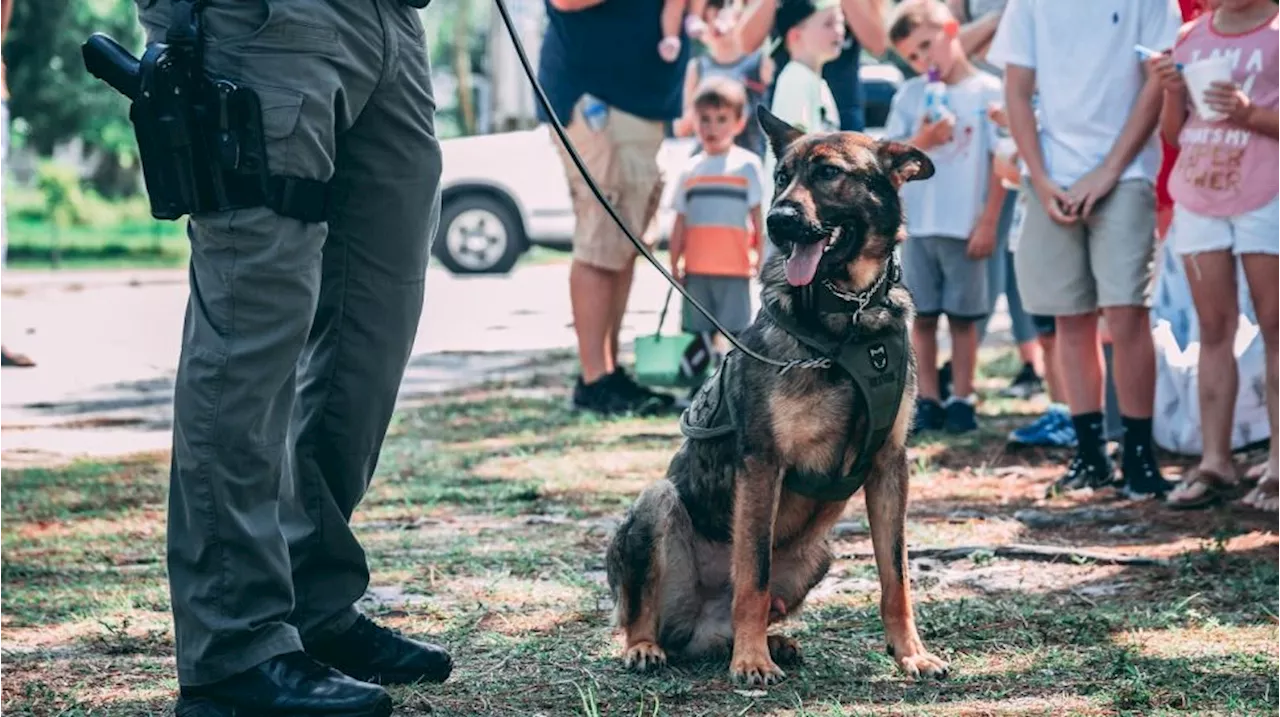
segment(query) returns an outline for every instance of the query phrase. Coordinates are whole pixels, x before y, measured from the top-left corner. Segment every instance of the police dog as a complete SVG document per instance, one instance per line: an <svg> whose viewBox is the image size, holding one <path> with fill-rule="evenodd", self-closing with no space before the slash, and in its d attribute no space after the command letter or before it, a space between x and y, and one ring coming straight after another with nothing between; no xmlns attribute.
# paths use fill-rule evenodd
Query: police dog
<svg viewBox="0 0 1280 717"><path fill-rule="evenodd" d="M791 638L768 634L768 625L794 613L831 566L828 531L844 511L848 497L794 490L791 475L846 475L863 458L867 512L882 595L881 612L889 653L910 676L946 676L947 664L927 651L917 634L909 588L903 530L909 479L905 443L916 400L915 363L905 334L915 308L898 279L893 251L904 222L898 191L905 182L930 178L934 166L922 152L900 142L878 142L859 133L805 134L760 107L759 118L778 161L774 199L766 217L769 237L778 250L762 271L764 310L739 338L753 352L782 361L810 361L784 371L734 350L700 391L680 422L687 438L672 460L665 478L642 492L611 539L606 560L608 582L616 604L616 620L625 635L623 658L629 668L643 670L665 664L668 656L694 657L731 650L730 677L749 684L772 684L785 676L777 665L798 662L799 647ZM823 357L796 333L838 344L848 337L898 337L902 372L880 444L864 450L876 416L843 364L813 362ZM726 429L700 431L698 414L732 414ZM883 344L867 350L875 370L886 370ZM814 291L829 293L825 300L813 300Z"/></svg>

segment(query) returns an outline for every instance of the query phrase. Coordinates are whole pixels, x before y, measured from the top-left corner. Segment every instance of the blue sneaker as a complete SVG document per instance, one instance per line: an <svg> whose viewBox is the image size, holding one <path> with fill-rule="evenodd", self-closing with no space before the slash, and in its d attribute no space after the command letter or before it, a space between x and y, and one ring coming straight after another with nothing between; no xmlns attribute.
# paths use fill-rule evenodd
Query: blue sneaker
<svg viewBox="0 0 1280 717"><path fill-rule="evenodd" d="M1059 448L1074 448L1077 444L1077 438L1070 414L1065 407L1056 404L1051 406L1041 417L1032 423L1012 431L1008 442L1019 445Z"/></svg>

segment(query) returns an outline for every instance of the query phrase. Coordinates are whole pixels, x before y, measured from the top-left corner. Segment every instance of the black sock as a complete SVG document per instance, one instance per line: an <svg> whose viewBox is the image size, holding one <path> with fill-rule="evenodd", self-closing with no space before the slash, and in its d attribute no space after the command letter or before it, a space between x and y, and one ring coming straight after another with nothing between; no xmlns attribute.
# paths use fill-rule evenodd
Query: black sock
<svg viewBox="0 0 1280 717"><path fill-rule="evenodd" d="M1092 412L1081 414L1076 414L1071 417L1077 436L1079 458L1094 465L1102 465L1106 463L1105 450L1102 434L1103 430L1104 418L1102 412Z"/></svg>
<svg viewBox="0 0 1280 717"><path fill-rule="evenodd" d="M1125 457L1135 456L1139 453L1134 449L1143 448L1147 456L1151 457L1152 437L1152 418L1131 418L1122 416L1122 423L1124 430L1123 444Z"/></svg>

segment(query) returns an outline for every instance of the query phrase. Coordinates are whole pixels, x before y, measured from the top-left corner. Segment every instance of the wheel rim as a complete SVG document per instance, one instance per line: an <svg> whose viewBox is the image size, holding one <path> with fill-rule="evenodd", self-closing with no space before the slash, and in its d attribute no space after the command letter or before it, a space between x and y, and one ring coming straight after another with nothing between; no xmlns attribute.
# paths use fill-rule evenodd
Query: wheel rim
<svg viewBox="0 0 1280 717"><path fill-rule="evenodd" d="M445 237L447 247L450 254L461 266L473 270L485 270L496 264L506 252L509 237L503 221L493 212L482 209L469 209L458 214L450 224Z"/></svg>

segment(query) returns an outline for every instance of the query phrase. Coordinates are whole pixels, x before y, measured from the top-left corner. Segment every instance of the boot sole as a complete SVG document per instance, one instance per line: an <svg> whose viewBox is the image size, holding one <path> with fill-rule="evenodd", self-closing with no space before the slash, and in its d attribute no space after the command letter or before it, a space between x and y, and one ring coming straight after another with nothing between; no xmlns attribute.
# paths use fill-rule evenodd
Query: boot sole
<svg viewBox="0 0 1280 717"><path fill-rule="evenodd" d="M223 704L204 698L181 700L175 708L175 717L391 717L393 710L393 703L389 695L373 706L356 710L336 711L329 710L317 711L278 710L232 706Z"/></svg>

